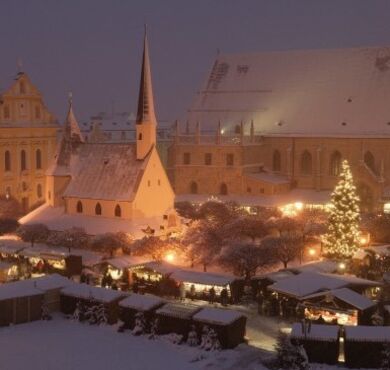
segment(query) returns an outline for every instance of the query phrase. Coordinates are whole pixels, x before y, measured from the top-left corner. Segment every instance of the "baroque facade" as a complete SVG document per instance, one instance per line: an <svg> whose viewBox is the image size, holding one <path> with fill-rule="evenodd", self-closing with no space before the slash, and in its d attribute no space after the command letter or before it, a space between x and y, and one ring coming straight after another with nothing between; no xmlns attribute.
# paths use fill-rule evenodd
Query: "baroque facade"
<svg viewBox="0 0 390 370"><path fill-rule="evenodd" d="M180 195L191 194L227 196L248 204L268 206L282 206L288 204L326 204L339 174L341 161L346 158L351 166L360 196L362 210L388 210L390 198L390 116L388 112L388 98L390 94L390 48L369 48L363 49L318 50L263 53L244 55L220 55L215 62L205 85L197 94L188 114L189 121L196 129L177 129L175 141L169 152L169 172L176 193ZM208 129L213 128L215 133L211 134L201 130L201 124Z"/></svg>
<svg viewBox="0 0 390 370"><path fill-rule="evenodd" d="M0 171L0 194L8 199L13 196L21 205L22 211L26 212L31 208L43 202L46 190L45 173L56 149L57 133L59 126L55 118L46 108L42 95L31 82L27 74L23 72L19 72L11 86L0 94L0 156L1 160Z"/></svg>

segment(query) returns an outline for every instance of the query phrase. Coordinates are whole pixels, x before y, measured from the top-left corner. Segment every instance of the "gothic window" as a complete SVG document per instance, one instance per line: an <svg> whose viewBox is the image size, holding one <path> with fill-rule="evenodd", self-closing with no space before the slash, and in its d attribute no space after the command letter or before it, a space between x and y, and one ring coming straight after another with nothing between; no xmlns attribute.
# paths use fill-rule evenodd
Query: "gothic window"
<svg viewBox="0 0 390 370"><path fill-rule="evenodd" d="M5 193L6 197L6 199L9 199L11 196L11 188L12 187L8 186L7 185Z"/></svg>
<svg viewBox="0 0 390 370"><path fill-rule="evenodd" d="M223 182L220 186L220 195L227 195L228 193L228 189L226 184L224 183Z"/></svg>
<svg viewBox="0 0 390 370"><path fill-rule="evenodd" d="M36 119L40 119L41 117L41 110L39 106L35 106L35 117Z"/></svg>
<svg viewBox="0 0 390 370"><path fill-rule="evenodd" d="M375 163L375 159L373 155L370 151L367 151L364 155L364 162L367 166L368 167L375 173L376 173Z"/></svg>
<svg viewBox="0 0 390 370"><path fill-rule="evenodd" d="M4 159L4 167L5 171L11 171L11 158L10 151L6 150L5 152Z"/></svg>
<svg viewBox="0 0 390 370"><path fill-rule="evenodd" d="M312 156L309 151L305 150L302 154L301 159L301 173L304 175L311 175L312 173Z"/></svg>
<svg viewBox="0 0 390 370"><path fill-rule="evenodd" d="M234 154L230 153L228 155L227 153L226 160L226 165L229 166L233 166L234 164Z"/></svg>
<svg viewBox="0 0 390 370"><path fill-rule="evenodd" d="M205 165L211 165L212 163L212 153L205 153Z"/></svg>
<svg viewBox="0 0 390 370"><path fill-rule="evenodd" d="M192 183L191 181L190 188L190 193L193 194L197 194L198 192L198 185L194 180Z"/></svg>
<svg viewBox="0 0 390 370"><path fill-rule="evenodd" d="M183 156L183 164L188 165L191 163L191 154L189 153L184 153Z"/></svg>
<svg viewBox="0 0 390 370"><path fill-rule="evenodd" d="M37 169L41 169L42 167L42 158L41 151L42 150L38 149L36 151L36 167Z"/></svg>
<svg viewBox="0 0 390 370"><path fill-rule="evenodd" d="M23 150L21 151L20 164L21 170L23 171L27 169L27 165L26 154L25 150Z"/></svg>
<svg viewBox="0 0 390 370"><path fill-rule="evenodd" d="M138 140L142 140L142 133L139 133L138 136Z"/></svg>
<svg viewBox="0 0 390 370"><path fill-rule="evenodd" d="M118 205L116 205L115 210L115 216L117 217L121 217L121 207Z"/></svg>
<svg viewBox="0 0 390 370"><path fill-rule="evenodd" d="M95 214L97 215L101 215L102 213L102 208L100 204L101 203L97 203L95 207Z"/></svg>
<svg viewBox="0 0 390 370"><path fill-rule="evenodd" d="M273 154L273 161L272 165L273 171L277 172L281 171L281 156L279 150L275 150Z"/></svg>
<svg viewBox="0 0 390 370"><path fill-rule="evenodd" d="M341 162L342 158L340 153L339 151L335 151L331 156L330 161L330 165L329 169L330 171L330 175L334 176L338 176L340 174L341 170Z"/></svg>
<svg viewBox="0 0 390 370"><path fill-rule="evenodd" d="M78 201L76 207L77 214L78 213L83 213L83 205L81 201Z"/></svg>
<svg viewBox="0 0 390 370"><path fill-rule="evenodd" d="M43 185L39 184L37 186L37 197L40 198L42 197L42 186Z"/></svg>
<svg viewBox="0 0 390 370"><path fill-rule="evenodd" d="M5 119L9 119L10 117L10 110L9 105L5 105L4 108L4 117Z"/></svg>

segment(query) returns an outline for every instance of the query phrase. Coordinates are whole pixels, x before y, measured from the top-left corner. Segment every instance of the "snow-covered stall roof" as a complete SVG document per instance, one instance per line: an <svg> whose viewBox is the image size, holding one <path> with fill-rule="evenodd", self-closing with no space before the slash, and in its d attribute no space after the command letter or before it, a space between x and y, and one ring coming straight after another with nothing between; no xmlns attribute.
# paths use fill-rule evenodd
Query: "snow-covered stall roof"
<svg viewBox="0 0 390 370"><path fill-rule="evenodd" d="M216 308L211 308L207 307L203 308L199 312L194 315L193 318L195 321L199 321L209 323L209 324L228 325L245 316L245 315L239 312L232 310Z"/></svg>
<svg viewBox="0 0 390 370"><path fill-rule="evenodd" d="M365 310L375 305L373 301L366 297L348 288L337 289L318 293L310 295L304 297L305 300L309 300L313 298L330 296L335 297L344 302L360 310Z"/></svg>
<svg viewBox="0 0 390 370"><path fill-rule="evenodd" d="M154 235L158 236L160 232L160 226L164 224L163 216L159 217L148 218L133 220L128 220L117 218L109 218L101 216L91 216L76 214L67 214L63 207L53 207L45 203L19 220L20 224L25 224L44 223L50 230L57 231L63 231L75 227L80 227L84 229L87 234L94 235L101 234L107 232L125 232L130 234L135 238L141 238L146 235L142 230L149 226L156 231Z"/></svg>
<svg viewBox="0 0 390 370"><path fill-rule="evenodd" d="M171 278L177 281L182 282L194 283L208 285L222 286L226 286L230 284L238 278L233 276L207 272L203 272L190 270L186 270L182 269L183 270L177 270L172 273Z"/></svg>
<svg viewBox="0 0 390 370"><path fill-rule="evenodd" d="M121 269L130 268L137 265L144 263L146 258L134 256L119 256L114 258L106 259L102 260L97 263L100 264L108 264L112 266L117 269Z"/></svg>
<svg viewBox="0 0 390 370"><path fill-rule="evenodd" d="M333 273L337 272L338 268L338 264L336 261L326 260L322 260L324 261L320 261L312 262L299 266L291 268L289 270L294 272L295 273L310 272L329 273Z"/></svg>
<svg viewBox="0 0 390 370"><path fill-rule="evenodd" d="M85 299L89 299L94 300L99 302L108 303L118 299L127 295L126 293L120 291L109 289L97 287L85 284L74 284L61 290L61 294L74 297Z"/></svg>
<svg viewBox="0 0 390 370"><path fill-rule="evenodd" d="M351 286L360 286L373 287L380 286L381 283L369 280L363 279L348 275L327 274L310 272L303 272L303 273L281 280L268 287L270 290L295 297L301 299L308 295L323 291L327 291Z"/></svg>
<svg viewBox="0 0 390 370"><path fill-rule="evenodd" d="M162 307L157 310L156 313L165 316L173 317L175 318L190 319L196 313L201 309L201 307L194 305L188 304L168 303Z"/></svg>
<svg viewBox="0 0 390 370"><path fill-rule="evenodd" d="M250 120L254 121L256 133L264 135L293 136L336 136L340 137L361 136L388 136L390 132L388 106L388 98L390 94L390 47L371 47L366 48L295 50L251 53L243 54L219 54L204 85L196 95L186 118L191 122L202 122L202 128L216 128L220 119L223 128L233 127L242 121L247 123L246 129L249 133Z"/></svg>
<svg viewBox="0 0 390 370"><path fill-rule="evenodd" d="M279 270L281 271L276 271L259 275L257 275L252 279L256 280L260 280L265 279L272 281L270 282L277 282L284 279L288 278L295 275L290 271L288 270Z"/></svg>
<svg viewBox="0 0 390 370"><path fill-rule="evenodd" d="M149 261L147 262L143 262L139 264L131 266L133 267L130 267L135 269L142 268L146 268L161 274L164 275L172 274L172 273L181 269L180 267L176 266L164 261Z"/></svg>
<svg viewBox="0 0 390 370"><path fill-rule="evenodd" d="M138 161L136 157L136 149L134 143L126 143L122 144L112 143L107 144L101 143L89 143L80 145L77 155L73 160L71 167L72 179L64 193L64 197L68 197L82 199L100 199L122 201L132 201L136 193L146 165L149 159L149 155L142 161Z"/></svg>
<svg viewBox="0 0 390 370"><path fill-rule="evenodd" d="M263 207L278 207L293 203L300 202L307 204L325 204L330 202L330 191L319 191L308 189L293 189L286 194L256 196L244 195L218 195L218 199L224 202L234 202L242 206ZM185 194L183 195L176 195L175 200L177 202L187 201L198 204L204 203L214 197L215 199L215 195L209 194Z"/></svg>
<svg viewBox="0 0 390 370"><path fill-rule="evenodd" d="M337 341L339 334L339 327L336 325L322 325L314 324L303 326L302 323L294 323L292 326L291 337L298 339L311 339L325 341Z"/></svg>
<svg viewBox="0 0 390 370"><path fill-rule="evenodd" d="M366 341L371 342L390 342L390 328L387 326L345 326L345 337L346 341L357 341L362 342Z"/></svg>
<svg viewBox="0 0 390 370"><path fill-rule="evenodd" d="M41 295L50 290L63 288L76 284L68 279L60 275L56 274L51 274L53 275L48 275L37 278L8 283L0 285L0 299L9 299L21 297L37 295Z"/></svg>
<svg viewBox="0 0 390 370"><path fill-rule="evenodd" d="M5 244L1 243L0 246L0 253L3 253L8 255L19 254L17 253L21 251L27 246L24 246L20 244L11 244L7 243Z"/></svg>
<svg viewBox="0 0 390 370"><path fill-rule="evenodd" d="M140 311L148 311L165 303L165 301L159 297L151 295L144 295L133 293L128 297L121 301L120 300L119 306L127 308L131 308Z"/></svg>

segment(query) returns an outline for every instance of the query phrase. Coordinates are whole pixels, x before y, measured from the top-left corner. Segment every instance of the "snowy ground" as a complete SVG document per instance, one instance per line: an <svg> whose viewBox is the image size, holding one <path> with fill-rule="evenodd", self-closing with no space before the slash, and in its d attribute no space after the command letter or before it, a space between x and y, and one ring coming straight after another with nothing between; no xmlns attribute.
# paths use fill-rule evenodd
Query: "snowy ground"
<svg viewBox="0 0 390 370"><path fill-rule="evenodd" d="M67 320L58 315L53 321L41 321L4 328L0 328L0 369L23 370L27 368L31 370L69 370L82 369L105 370L109 369L122 370L188 370L202 369L215 370L227 370L240 369L261 370L266 369L257 362L260 357L259 350L246 345L241 345L236 349L210 353L184 345L175 345L162 338L155 340L150 340L145 337L134 337L129 332L117 333L115 327L105 326L98 327ZM201 361L195 359L205 357Z"/></svg>

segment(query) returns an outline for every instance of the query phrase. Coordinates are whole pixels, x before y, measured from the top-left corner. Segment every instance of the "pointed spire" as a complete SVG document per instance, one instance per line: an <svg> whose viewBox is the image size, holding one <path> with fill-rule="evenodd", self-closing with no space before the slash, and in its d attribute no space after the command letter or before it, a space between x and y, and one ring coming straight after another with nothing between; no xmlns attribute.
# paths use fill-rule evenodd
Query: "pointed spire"
<svg viewBox="0 0 390 370"><path fill-rule="evenodd" d="M147 37L146 26L145 24L144 45L140 84L136 124L149 123L157 124L155 115L153 94L150 64L149 55L148 42Z"/></svg>
<svg viewBox="0 0 390 370"><path fill-rule="evenodd" d="M74 140L75 141L84 142L84 140L79 126L73 111L73 96L72 92L69 92L69 95L68 100L69 106L67 116L65 122L65 135L66 139Z"/></svg>

